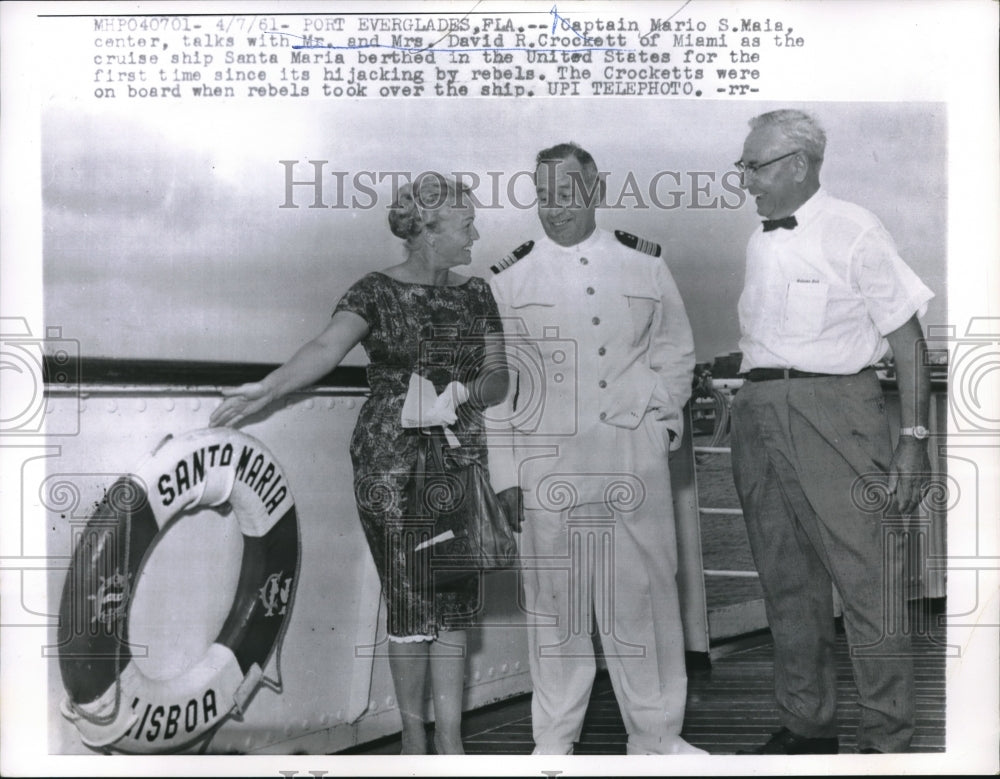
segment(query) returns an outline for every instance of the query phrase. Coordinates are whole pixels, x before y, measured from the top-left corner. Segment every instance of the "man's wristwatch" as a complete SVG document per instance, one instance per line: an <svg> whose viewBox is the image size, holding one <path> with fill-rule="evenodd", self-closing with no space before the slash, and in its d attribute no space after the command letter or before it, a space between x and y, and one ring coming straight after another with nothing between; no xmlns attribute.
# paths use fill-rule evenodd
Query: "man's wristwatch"
<svg viewBox="0 0 1000 779"><path fill-rule="evenodd" d="M930 431L924 426L917 425L913 427L904 427L899 430L901 436L910 436L918 440L923 440L929 438Z"/></svg>

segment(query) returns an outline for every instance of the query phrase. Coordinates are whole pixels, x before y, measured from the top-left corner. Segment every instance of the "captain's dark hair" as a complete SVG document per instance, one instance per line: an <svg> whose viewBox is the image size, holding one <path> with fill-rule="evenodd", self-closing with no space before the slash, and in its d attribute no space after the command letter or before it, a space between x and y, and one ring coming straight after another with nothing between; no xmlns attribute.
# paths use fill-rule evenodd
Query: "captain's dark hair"
<svg viewBox="0 0 1000 779"><path fill-rule="evenodd" d="M586 150L573 141L558 144L540 151L536 156L536 187L537 185L537 168L542 165L550 166L566 160L575 159L580 165L586 179L587 193L589 197L597 196L597 204L604 203L605 185L604 177L599 175L598 167L592 155Z"/></svg>

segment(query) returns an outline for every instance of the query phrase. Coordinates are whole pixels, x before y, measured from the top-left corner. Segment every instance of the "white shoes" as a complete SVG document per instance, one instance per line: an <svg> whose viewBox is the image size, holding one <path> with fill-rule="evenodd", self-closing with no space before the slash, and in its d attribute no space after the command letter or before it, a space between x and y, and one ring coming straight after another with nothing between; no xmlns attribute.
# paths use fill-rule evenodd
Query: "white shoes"
<svg viewBox="0 0 1000 779"><path fill-rule="evenodd" d="M636 744L630 740L627 745L626 755L710 755L707 751L694 746L678 736L660 741L654 746L648 743L644 744ZM562 745L536 745L531 755L573 755L573 745L566 746Z"/></svg>
<svg viewBox="0 0 1000 779"><path fill-rule="evenodd" d="M630 740L627 746L626 754L631 755L708 755L708 752L690 744L678 736L663 740L654 746L649 744L635 744Z"/></svg>
<svg viewBox="0 0 1000 779"><path fill-rule="evenodd" d="M573 743L567 746L563 745L536 745L531 755L573 755Z"/></svg>

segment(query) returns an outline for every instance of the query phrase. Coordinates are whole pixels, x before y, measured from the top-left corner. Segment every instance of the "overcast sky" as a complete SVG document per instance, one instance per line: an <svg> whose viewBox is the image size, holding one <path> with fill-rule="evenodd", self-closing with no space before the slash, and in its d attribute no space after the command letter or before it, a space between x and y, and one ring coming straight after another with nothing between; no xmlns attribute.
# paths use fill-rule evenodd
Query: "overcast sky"
<svg viewBox="0 0 1000 779"><path fill-rule="evenodd" d="M285 170L278 160L298 160L296 178L312 177L309 160L324 160L326 205L338 201L334 171L345 172L344 197L368 206L372 198L351 184L358 172L471 171L480 177L479 199L491 207L477 213L478 241L468 273L489 277L489 265L522 242L542 234L534 210L515 207L507 196L508 181L519 171L531 171L536 150L569 139L590 149L608 179L612 203L635 180L646 209L626 193L622 208L599 211L599 226L625 229L660 243L689 310L699 362L737 348L736 302L742 285L745 244L758 221L750 201L741 208L694 208L714 201L735 206L739 198L722 186L722 177L740 155L749 116L787 104L730 101L598 98L507 100L476 99L425 100L237 101L152 105L140 112L133 107L74 104L53 105L42 115L45 323L80 341L83 356L281 362L324 326L339 296L363 274L401 261L403 244L388 231L385 211L392 179L375 186L378 200L374 208L310 209L312 190L295 188L296 209L285 209ZM828 145L822 180L829 192L871 208L895 237L900 253L936 294L924 324L946 323L946 114L941 103L812 103L794 105L815 113L827 129ZM513 198L523 205L534 196L529 178L515 178ZM649 197L649 186L658 180L659 207ZM361 365L365 357L358 348L346 362ZM693 191L691 173L700 173L701 193Z"/></svg>

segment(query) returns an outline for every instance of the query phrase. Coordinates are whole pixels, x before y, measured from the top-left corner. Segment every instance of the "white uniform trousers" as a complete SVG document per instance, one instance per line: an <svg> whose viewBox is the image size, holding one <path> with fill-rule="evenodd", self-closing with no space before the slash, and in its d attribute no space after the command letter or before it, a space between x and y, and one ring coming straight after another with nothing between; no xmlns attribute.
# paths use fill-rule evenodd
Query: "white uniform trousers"
<svg viewBox="0 0 1000 779"><path fill-rule="evenodd" d="M684 718L687 686L683 635L676 579L677 549L666 449L666 428L648 417L634 430L614 428L615 449L604 451L608 466L605 473L550 474L549 483L536 485L536 508L527 508L520 547L533 691L532 718L536 753L553 754L568 753L579 738L596 670L592 631L598 635L628 736L629 754L661 754L691 748L678 738ZM578 503L574 480L591 485L601 477L607 481L604 502Z"/></svg>

